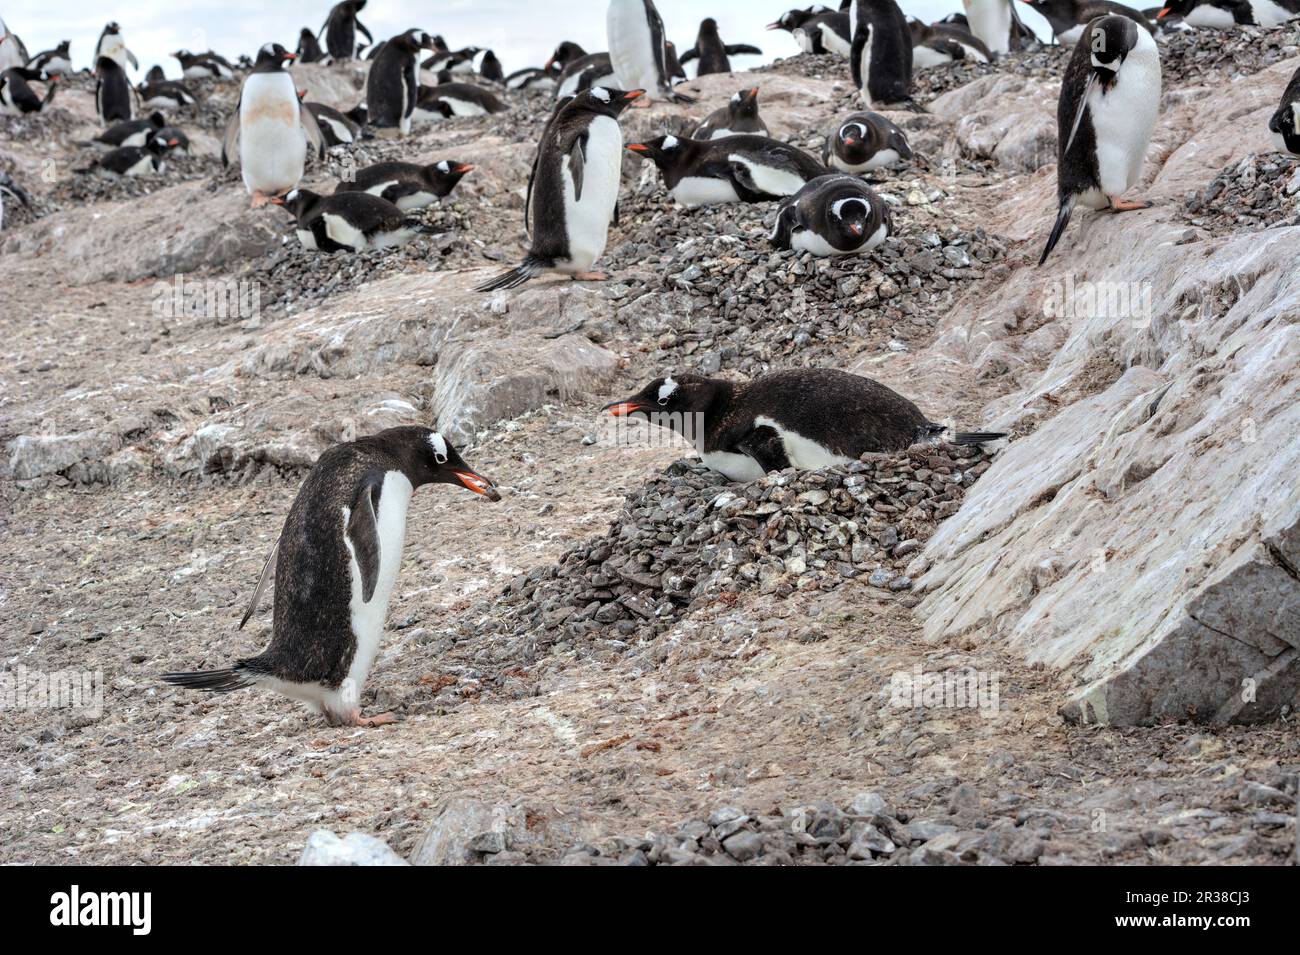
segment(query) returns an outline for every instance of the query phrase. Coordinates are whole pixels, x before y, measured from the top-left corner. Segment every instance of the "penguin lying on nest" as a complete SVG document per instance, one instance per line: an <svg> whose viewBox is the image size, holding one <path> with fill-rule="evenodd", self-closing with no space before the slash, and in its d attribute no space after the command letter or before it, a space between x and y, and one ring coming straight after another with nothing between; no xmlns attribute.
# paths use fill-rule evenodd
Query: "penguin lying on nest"
<svg viewBox="0 0 1300 955"><path fill-rule="evenodd" d="M865 253L881 244L890 234L892 222L887 207L878 195L857 177L840 173L835 173L811 180L796 194L782 201L771 241L776 248L810 252L817 257Z"/></svg>

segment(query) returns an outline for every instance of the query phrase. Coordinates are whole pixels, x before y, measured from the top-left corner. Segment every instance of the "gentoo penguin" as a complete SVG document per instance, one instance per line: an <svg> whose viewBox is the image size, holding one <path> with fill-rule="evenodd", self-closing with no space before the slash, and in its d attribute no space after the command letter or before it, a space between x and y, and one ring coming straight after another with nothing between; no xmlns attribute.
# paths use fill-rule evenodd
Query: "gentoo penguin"
<svg viewBox="0 0 1300 955"><path fill-rule="evenodd" d="M851 19L849 13L827 10L821 7L813 7L806 10L791 10L773 23L767 25L767 30L782 30L789 31L803 53L814 54L832 53L848 58L851 51Z"/></svg>
<svg viewBox="0 0 1300 955"><path fill-rule="evenodd" d="M146 73L144 79L141 84L138 84L137 88L143 88L145 85L164 82L166 79L164 71L160 65L154 64Z"/></svg>
<svg viewBox="0 0 1300 955"><path fill-rule="evenodd" d="M331 147L350 144L365 138L373 138L373 134L363 130L361 125L337 110L324 104L303 101L303 106L313 114L326 146ZM307 91L300 91L300 99Z"/></svg>
<svg viewBox="0 0 1300 955"><path fill-rule="evenodd" d="M891 167L911 159L913 154L902 130L885 117L873 112L857 112L842 120L834 131L827 136L822 155L824 163L831 168L855 174Z"/></svg>
<svg viewBox="0 0 1300 955"><path fill-rule="evenodd" d="M478 69L479 74L483 79L493 83L504 84L505 76L501 63L493 51L489 49L485 52L480 61Z"/></svg>
<svg viewBox="0 0 1300 955"><path fill-rule="evenodd" d="M699 59L696 77L717 73L728 73L732 72L729 56L745 54L762 55L762 50L754 46L745 44L724 44L721 40L716 20L710 17L703 20L700 25L695 46L681 55L680 61L683 65L693 59Z"/></svg>
<svg viewBox="0 0 1300 955"><path fill-rule="evenodd" d="M456 51L452 51L446 48L444 44L442 49L436 49L434 54L421 63L421 68L437 73L445 70L450 73L455 73L469 75L474 72L474 60L482 50L476 46L469 46Z"/></svg>
<svg viewBox="0 0 1300 955"><path fill-rule="evenodd" d="M378 163L356 171L351 180L339 182L334 194L353 191L366 193L383 198L405 213L423 208L450 194L462 177L474 168L470 165L448 160L443 160L425 165L394 161Z"/></svg>
<svg viewBox="0 0 1300 955"><path fill-rule="evenodd" d="M812 469L851 463L865 453L898 452L920 442L935 443L949 428L931 421L911 401L871 379L828 368L802 368L776 371L742 383L687 374L656 379L634 396L604 406L613 416L641 415L660 427L669 427L700 444L703 463L733 481L750 481L784 468ZM965 445L995 441L1007 435L996 432L953 433L950 442Z"/></svg>
<svg viewBox="0 0 1300 955"><path fill-rule="evenodd" d="M782 200L771 241L776 248L810 252L817 257L864 253L882 243L891 232L892 222L886 206L879 196L857 177L834 172L810 181L794 195Z"/></svg>
<svg viewBox="0 0 1300 955"><path fill-rule="evenodd" d="M807 182L827 173L823 164L800 149L777 140L757 135L738 135L708 141L668 135L642 143L630 144L627 149L653 161L663 175L665 185L676 201L687 207L741 201L753 203L775 200L798 192Z"/></svg>
<svg viewBox="0 0 1300 955"><path fill-rule="evenodd" d="M1074 49L1064 75L1058 105L1058 181L1059 213L1038 265L1042 265L1062 235L1076 202L1094 210L1108 207L1117 212L1149 208L1150 202L1123 200L1121 195L1138 181L1158 110L1161 90L1161 72L1158 48L1150 33L1127 16L1109 15L1092 20Z"/></svg>
<svg viewBox="0 0 1300 955"><path fill-rule="evenodd" d="M48 75L41 71L17 67L0 70L0 111L13 114L38 112L52 100L57 89L59 77ZM48 83L44 98L39 97L27 83L34 81Z"/></svg>
<svg viewBox="0 0 1300 955"><path fill-rule="evenodd" d="M24 67L28 62L29 58L26 50L20 38L15 34L9 31L3 19L0 17L0 70Z"/></svg>
<svg viewBox="0 0 1300 955"><path fill-rule="evenodd" d="M376 726L396 721L392 714L362 717L358 698L378 651L390 597L400 568L409 502L416 487L433 483L460 485L495 502L501 498L492 483L469 467L446 438L427 428L406 425L333 447L321 455L301 488L259 580L241 626L251 617L275 567L273 634L267 650L224 669L163 674L164 681L186 688L225 692L255 685L301 701L335 725Z"/></svg>
<svg viewBox="0 0 1300 955"><path fill-rule="evenodd" d="M559 71L556 80L555 94L557 98L571 96L593 86L613 86L618 82L607 52L587 54L580 45L569 41L560 43L543 69L549 70L558 67Z"/></svg>
<svg viewBox="0 0 1300 955"><path fill-rule="evenodd" d="M301 28L298 44L295 51L299 63L312 63L322 61L325 55L320 46L316 36L308 27Z"/></svg>
<svg viewBox="0 0 1300 955"><path fill-rule="evenodd" d="M164 169L163 157L170 148L179 145L179 140L165 138L161 131L156 131L149 138L144 146L126 146L114 149L97 158L91 165L73 170L80 174L95 173L111 178L140 176L149 173L161 173Z"/></svg>
<svg viewBox="0 0 1300 955"><path fill-rule="evenodd" d="M168 152L190 152L190 143L185 133L178 127L168 125L158 130L158 136L167 143Z"/></svg>
<svg viewBox="0 0 1300 955"><path fill-rule="evenodd" d="M667 62L663 22L652 0L609 0L606 22L610 61L621 88L626 89L641 88L647 90L646 104L653 97L661 97L670 101L690 103L695 100L673 92L671 74Z"/></svg>
<svg viewBox="0 0 1300 955"><path fill-rule="evenodd" d="M1269 120L1269 127L1274 143L1279 150L1288 152L1294 155L1300 155L1300 69L1296 70L1283 93L1279 107Z"/></svg>
<svg viewBox="0 0 1300 955"><path fill-rule="evenodd" d="M926 69L949 64L956 61L969 61L979 63L986 63L992 61L992 54L982 42L960 26L942 23L928 25L912 17L909 24L913 49L913 66L917 69Z"/></svg>
<svg viewBox="0 0 1300 955"><path fill-rule="evenodd" d="M617 118L630 103L644 94L643 90L626 91L597 86L560 103L544 129L536 152L526 195L525 223L531 222L531 246L521 265L478 287L479 292L515 288L548 268L572 275L575 280L605 280L606 274L589 271L605 250L609 226L617 201L621 173L622 133Z"/></svg>
<svg viewBox="0 0 1300 955"><path fill-rule="evenodd" d="M96 107L101 123L106 126L118 121L132 119L132 103L131 90L125 72L116 59L109 57L102 57L97 60L96 71L97 80L96 91Z"/></svg>
<svg viewBox="0 0 1300 955"><path fill-rule="evenodd" d="M50 75L65 75L72 72L72 66L70 58L70 40L62 40L54 50L40 52L27 63L28 68L44 72Z"/></svg>
<svg viewBox="0 0 1300 955"><path fill-rule="evenodd" d="M509 106L487 89L470 83L441 82L435 86L420 85L415 110L411 119L418 121L430 121L456 117L472 117L493 114L509 110Z"/></svg>
<svg viewBox="0 0 1300 955"><path fill-rule="evenodd" d="M668 73L671 83L684 82L688 79L686 72L679 59L674 42L665 40L665 55Z"/></svg>
<svg viewBox="0 0 1300 955"><path fill-rule="evenodd" d="M768 135L768 127L759 115L758 106L758 87L740 90L731 97L727 105L716 110L707 117L694 132L693 138L701 140L715 139L733 135L747 134Z"/></svg>
<svg viewBox="0 0 1300 955"><path fill-rule="evenodd" d="M910 101L912 86L912 48L911 33L906 20L895 0L853 0L851 10L853 26L853 41L850 59L852 76L864 105L882 106Z"/></svg>
<svg viewBox="0 0 1300 955"><path fill-rule="evenodd" d="M370 124L377 127L398 128L403 135L410 133L411 118L417 103L419 84L418 80L420 51L434 48L432 38L422 30L412 29L393 37L385 42L384 48L371 63L366 86L366 97Z"/></svg>
<svg viewBox="0 0 1300 955"><path fill-rule="evenodd" d="M221 56L211 51L194 55L186 50L179 50L170 55L179 61L185 79L230 78L234 77L234 67Z"/></svg>
<svg viewBox="0 0 1300 955"><path fill-rule="evenodd" d="M991 53L999 55L1009 52L1014 19L1013 0L962 0L971 33L982 42Z"/></svg>
<svg viewBox="0 0 1300 955"><path fill-rule="evenodd" d="M507 89L514 90L536 89L546 91L552 90L556 87L559 73L559 69L547 69L535 67L527 67L516 71L506 76L503 82Z"/></svg>
<svg viewBox="0 0 1300 955"><path fill-rule="evenodd" d="M106 25L97 42L93 62L98 63L100 59L106 57L117 62L121 69L125 72L129 66L138 70L138 61L132 52L126 47L119 24L111 22Z"/></svg>
<svg viewBox="0 0 1300 955"><path fill-rule="evenodd" d="M1058 43L1064 46L1075 44L1087 25L1095 17L1116 14L1127 16L1154 35L1155 28L1142 13L1135 9L1109 0L1021 0L1047 20Z"/></svg>
<svg viewBox="0 0 1300 955"><path fill-rule="evenodd" d="M307 189L294 189L284 196L272 198L272 202L283 207L297 218L296 234L304 248L322 252L351 251L358 252L402 245L418 234L432 234L432 229L406 216L392 202L364 192L345 192L322 196Z"/></svg>
<svg viewBox="0 0 1300 955"><path fill-rule="evenodd" d="M296 57L279 44L266 44L260 49L253 69L242 85L239 105L228 125L223 138L222 162L227 165L238 140L242 177L251 198L251 208L257 208L294 188L301 178L304 170L306 145L309 141L320 158L324 157L324 141L313 114L301 105L292 78L285 68Z"/></svg>
<svg viewBox="0 0 1300 955"><path fill-rule="evenodd" d="M152 109L175 109L196 104L197 100L191 91L182 83L173 81L153 81L139 84L137 91L144 107Z"/></svg>
<svg viewBox="0 0 1300 955"><path fill-rule="evenodd" d="M8 195L16 199L24 206L30 206L30 200L26 192L6 173L0 170L0 228L3 228L3 195Z"/></svg>
<svg viewBox="0 0 1300 955"><path fill-rule="evenodd" d="M352 59L358 54L357 32L364 34L368 43L374 42L370 33L357 17L366 4L366 0L344 0L332 7L320 32L325 40L325 45L331 59L336 62L344 62Z"/></svg>
<svg viewBox="0 0 1300 955"><path fill-rule="evenodd" d="M144 146L151 136L166 126L166 119L162 113L155 111L146 118L116 123L91 141L94 146L109 149L132 146Z"/></svg>

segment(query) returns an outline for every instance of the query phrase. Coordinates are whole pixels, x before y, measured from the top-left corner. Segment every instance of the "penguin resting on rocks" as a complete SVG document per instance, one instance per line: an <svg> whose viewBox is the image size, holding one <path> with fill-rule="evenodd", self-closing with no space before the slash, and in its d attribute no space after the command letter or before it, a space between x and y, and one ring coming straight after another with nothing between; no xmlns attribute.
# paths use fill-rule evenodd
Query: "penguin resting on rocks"
<svg viewBox="0 0 1300 955"><path fill-rule="evenodd" d="M5 172L0 171L0 228L3 228L3 196L8 195L16 199L24 206L30 206L30 199L26 192Z"/></svg>
<svg viewBox="0 0 1300 955"><path fill-rule="evenodd" d="M822 157L827 166L847 173L858 174L894 166L910 160L913 154L903 131L884 116L873 112L853 113L843 120L833 132L826 137Z"/></svg>
<svg viewBox="0 0 1300 955"><path fill-rule="evenodd" d="M139 98L146 109L174 109L195 105L197 101L192 92L180 82L162 80L145 82L136 87Z"/></svg>
<svg viewBox="0 0 1300 955"><path fill-rule="evenodd" d="M359 696L379 649L389 602L400 568L410 500L415 489L430 483L460 485L495 502L501 498L492 483L469 467L446 439L428 427L395 427L327 450L316 462L294 501L279 538L267 560L240 627L252 616L274 568L275 584L273 630L270 645L261 653L222 669L165 673L161 679L179 687L223 693L251 686L270 690L305 703L311 711L323 714L331 725L377 726L397 721L391 714L362 717Z"/></svg>
<svg viewBox="0 0 1300 955"><path fill-rule="evenodd" d="M307 189L295 189L282 197L274 197L271 201L293 214L297 221L296 233L302 246L308 249L325 252L348 251L358 252L402 245L418 234L434 234L434 229L406 216L396 205L387 200L365 192L344 192L331 195L321 195Z"/></svg>
<svg viewBox="0 0 1300 955"><path fill-rule="evenodd" d="M604 410L615 416L638 415L661 427L668 427L695 444L705 465L733 481L751 481L784 468L811 469L851 463L866 453L898 452L920 442L937 443L949 430L947 426L930 421L911 401L876 381L834 369L800 368L773 372L743 383L686 374L655 379L634 396L605 405ZM979 444L1007 437L999 432L956 433L947 439L956 444Z"/></svg>
<svg viewBox="0 0 1300 955"><path fill-rule="evenodd" d="M62 40L55 49L40 52L25 65L29 68L40 71L50 75L66 75L73 72L70 57L70 40Z"/></svg>
<svg viewBox="0 0 1300 955"><path fill-rule="evenodd" d="M117 123L93 139L89 145L109 149L132 146L144 146L152 135L166 126L166 120L162 113L155 111L148 118Z"/></svg>
<svg viewBox="0 0 1300 955"><path fill-rule="evenodd" d="M989 63L993 56L984 43L960 26L942 23L927 25L912 17L909 22L913 50L913 68L925 69L946 65L958 61L969 61L977 63Z"/></svg>
<svg viewBox="0 0 1300 955"><path fill-rule="evenodd" d="M73 170L79 174L96 173L111 178L140 176L149 173L161 173L164 168L163 157L168 150L180 144L178 139L166 137L161 130L151 135L144 146L125 146L114 149L98 157L91 165Z"/></svg>
<svg viewBox="0 0 1300 955"><path fill-rule="evenodd" d="M653 161L662 174L665 185L675 200L687 207L742 201L751 203L775 200L796 193L809 181L828 172L823 164L797 147L764 136L740 135L706 141L669 135L640 143L629 144L627 149Z"/></svg>
<svg viewBox="0 0 1300 955"><path fill-rule="evenodd" d="M15 114L25 114L39 112L52 101L57 89L59 77L36 70L18 67L14 67L0 71L0 112ZM38 96L27 83L31 81L48 83L44 97Z"/></svg>
<svg viewBox="0 0 1300 955"><path fill-rule="evenodd" d="M1047 20L1058 43L1064 46L1076 44L1089 23L1096 17L1111 14L1125 15L1154 35L1156 29L1144 14L1133 8L1107 0L1021 0Z"/></svg>
<svg viewBox="0 0 1300 955"><path fill-rule="evenodd" d="M532 243L522 264L477 288L483 292L515 288L549 268L571 274L575 280L606 280L606 274L589 270L605 250L610 222L617 202L621 174L622 134L617 118L629 104L644 94L643 90L626 91L597 86L560 103L543 131L529 180L525 206L525 224L531 220Z"/></svg>
<svg viewBox="0 0 1300 955"><path fill-rule="evenodd" d="M857 177L836 172L811 180L796 194L782 201L771 240L775 248L809 252L818 257L864 253L881 244L891 232L892 222L887 207L878 195Z"/></svg>
<svg viewBox="0 0 1300 955"><path fill-rule="evenodd" d="M759 115L758 104L759 87L740 90L731 97L727 105L716 110L708 116L695 131L692 138L702 140L707 140L742 134L768 135L769 131L766 124Z"/></svg>
<svg viewBox="0 0 1300 955"><path fill-rule="evenodd" d="M1269 120L1269 127L1274 143L1279 150L1288 152L1294 155L1300 155L1300 69L1296 70L1283 93L1279 107Z"/></svg>
<svg viewBox="0 0 1300 955"><path fill-rule="evenodd" d="M1064 73L1058 105L1058 215L1038 264L1042 266L1063 234L1076 203L1098 211L1109 206L1115 213L1150 208L1150 202L1123 200L1121 195L1137 183L1158 111L1161 89L1161 72L1158 48L1151 34L1126 15L1109 15L1093 19L1076 45Z"/></svg>
<svg viewBox="0 0 1300 955"><path fill-rule="evenodd" d="M364 192L387 200L404 212L419 210L449 195L463 176L473 170L473 166L448 160L444 160L426 165L394 161L378 163L358 170L351 181L342 181L336 186L335 194L346 192Z"/></svg>

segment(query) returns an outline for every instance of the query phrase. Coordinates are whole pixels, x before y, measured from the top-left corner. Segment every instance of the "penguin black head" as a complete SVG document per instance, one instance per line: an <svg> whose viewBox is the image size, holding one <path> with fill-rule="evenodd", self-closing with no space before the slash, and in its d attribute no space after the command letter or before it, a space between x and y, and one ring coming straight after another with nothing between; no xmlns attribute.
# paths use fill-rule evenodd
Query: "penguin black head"
<svg viewBox="0 0 1300 955"><path fill-rule="evenodd" d="M1137 44L1138 25L1128 17L1119 15L1108 15L1091 21L1087 39L1090 49L1092 67L1102 85L1107 89L1114 85L1119 70L1128 54Z"/></svg>
<svg viewBox="0 0 1300 955"><path fill-rule="evenodd" d="M729 114L732 119L756 119L758 115L758 101L759 87L747 88L734 93L728 104Z"/></svg>
<svg viewBox="0 0 1300 955"><path fill-rule="evenodd" d="M408 30L401 34L390 39L388 43L410 52L414 52L418 50L436 50L435 38L420 29L416 28Z"/></svg>
<svg viewBox="0 0 1300 955"><path fill-rule="evenodd" d="M1284 149L1294 155L1300 155L1300 111L1295 103L1284 103L1273 115L1269 122L1269 129L1273 136L1275 144L1280 149Z"/></svg>
<svg viewBox="0 0 1300 955"><path fill-rule="evenodd" d="M500 501L500 494L492 482L472 469L461 457L453 445L437 431L422 426L403 426L385 430L374 436L373 440L381 442L395 452L402 462L402 471L415 487L430 483L443 483L462 486L493 501Z"/></svg>
<svg viewBox="0 0 1300 955"><path fill-rule="evenodd" d="M543 68L548 71L554 66L563 67L576 60L586 55L585 49L576 43L569 41L564 41L558 45L550 58Z"/></svg>
<svg viewBox="0 0 1300 955"><path fill-rule="evenodd" d="M463 176L474 169L472 165L449 160L443 160L429 164L424 167L424 177L434 194L443 198L451 192Z"/></svg>
<svg viewBox="0 0 1300 955"><path fill-rule="evenodd" d="M767 25L766 30L784 30L791 33L814 15L810 10L791 10L784 14L776 21Z"/></svg>
<svg viewBox="0 0 1300 955"><path fill-rule="evenodd" d="M156 135L166 141L168 150L177 149L188 153L190 146L188 138L182 130L177 127L171 126L164 126L158 130Z"/></svg>
<svg viewBox="0 0 1300 955"><path fill-rule="evenodd" d="M114 21L107 24L104 30L104 34L116 34L120 32L120 25Z"/></svg>
<svg viewBox="0 0 1300 955"><path fill-rule="evenodd" d="M696 141L688 137L665 135L645 142L628 144L625 148L653 161L658 168L662 169L674 167L693 153Z"/></svg>
<svg viewBox="0 0 1300 955"><path fill-rule="evenodd" d="M146 144L146 148L151 152L159 156L180 144L180 140L172 136L168 135L166 129L160 129L148 138Z"/></svg>
<svg viewBox="0 0 1300 955"><path fill-rule="evenodd" d="M711 17L708 17L701 21L700 28L700 32L705 32L718 33L718 25L715 19Z"/></svg>
<svg viewBox="0 0 1300 955"><path fill-rule="evenodd" d="M276 205L281 206L295 216L299 218L320 200L321 196L313 191L305 189L293 189L281 196L272 197L271 202Z"/></svg>
<svg viewBox="0 0 1300 955"><path fill-rule="evenodd" d="M165 74L160 65L154 65L147 73L145 77L145 83L165 82Z"/></svg>
<svg viewBox="0 0 1300 955"><path fill-rule="evenodd" d="M287 50L278 43L267 43L259 49L254 67L254 72L278 72L282 71L297 58L295 54Z"/></svg>
<svg viewBox="0 0 1300 955"><path fill-rule="evenodd" d="M644 94L644 90L639 89L627 91L606 87L593 87L579 93L565 104L568 109L589 111L616 118L636 99Z"/></svg>
<svg viewBox="0 0 1300 955"><path fill-rule="evenodd" d="M838 243L831 237L826 237L832 245L841 248L852 248L860 244L867 237L872 217L872 209L866 198L853 196L833 201L829 208L828 221L837 233Z"/></svg>
<svg viewBox="0 0 1300 955"><path fill-rule="evenodd" d="M638 415L648 418L655 414L676 415L707 412L727 387L727 383L692 374L683 374L656 378L631 397L610 403L602 408L613 416L622 417Z"/></svg>

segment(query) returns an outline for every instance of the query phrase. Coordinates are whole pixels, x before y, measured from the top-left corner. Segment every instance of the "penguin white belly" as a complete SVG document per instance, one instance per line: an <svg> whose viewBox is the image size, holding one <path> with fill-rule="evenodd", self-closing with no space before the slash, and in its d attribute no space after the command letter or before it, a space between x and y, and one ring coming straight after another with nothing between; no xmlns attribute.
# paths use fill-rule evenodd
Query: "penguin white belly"
<svg viewBox="0 0 1300 955"><path fill-rule="evenodd" d="M394 204L402 211L412 211L421 209L433 204L438 201L438 197L432 193L420 191L399 198Z"/></svg>
<svg viewBox="0 0 1300 955"><path fill-rule="evenodd" d="M0 71L11 68L24 66L23 58L14 37L6 34L0 41Z"/></svg>
<svg viewBox="0 0 1300 955"><path fill-rule="evenodd" d="M154 130L145 130L133 134L123 139L120 145L124 147L143 147L150 134Z"/></svg>
<svg viewBox="0 0 1300 955"><path fill-rule="evenodd" d="M851 44L826 23L819 25L822 44L827 51L848 58L851 52Z"/></svg>
<svg viewBox="0 0 1300 955"><path fill-rule="evenodd" d="M145 155L125 171L124 175L129 176L138 176L146 174L153 171L153 162L152 155Z"/></svg>
<svg viewBox="0 0 1300 955"><path fill-rule="evenodd" d="M863 83L860 93L861 102L870 106L869 80L871 73L871 57L873 42L869 26L868 33L860 55L860 69L859 74Z"/></svg>
<svg viewBox="0 0 1300 955"><path fill-rule="evenodd" d="M1251 8L1253 17L1258 25L1265 28L1276 26L1288 21L1298 15L1287 10L1271 0L1251 0Z"/></svg>
<svg viewBox="0 0 1300 955"><path fill-rule="evenodd" d="M740 482L746 482L756 480L764 476L765 472L755 460L747 455L731 452L716 451L702 454L702 461L709 468L722 474L730 480Z"/></svg>
<svg viewBox="0 0 1300 955"><path fill-rule="evenodd" d="M987 56L977 48L964 43L960 43L965 55L965 58L977 63L988 63L989 61Z"/></svg>
<svg viewBox="0 0 1300 955"><path fill-rule="evenodd" d="M801 26L792 31L792 35L798 45L803 53L812 54L814 47L814 41Z"/></svg>
<svg viewBox="0 0 1300 955"><path fill-rule="evenodd" d="M1075 25L1057 35L1058 42L1063 45L1072 46L1076 44L1081 36L1085 25Z"/></svg>
<svg viewBox="0 0 1300 955"><path fill-rule="evenodd" d="M268 195L281 195L296 186L302 177L305 164L306 137L302 129L298 111L300 107L291 75L283 72L251 73L245 83L240 110L240 157L243 180L249 192L261 192Z"/></svg>
<svg viewBox="0 0 1300 955"><path fill-rule="evenodd" d="M1125 59L1112 90L1103 95L1099 86L1090 93L1089 108L1095 133L1099 187L1109 197L1119 196L1138 182L1157 114L1160 97L1161 77L1158 54L1154 41L1145 30L1139 29L1137 44Z"/></svg>
<svg viewBox="0 0 1300 955"><path fill-rule="evenodd" d="M913 47L913 64L914 68L926 69L946 65L954 61L950 54L922 45Z"/></svg>
<svg viewBox="0 0 1300 955"><path fill-rule="evenodd" d="M791 248L797 251L807 251L818 257L827 257L843 253L835 248L820 235L806 229L801 229L791 234Z"/></svg>
<svg viewBox="0 0 1300 955"><path fill-rule="evenodd" d="M724 138L735 134L729 128L723 128L715 129L708 138L711 140Z"/></svg>
<svg viewBox="0 0 1300 955"><path fill-rule="evenodd" d="M563 157L561 163L564 193L565 228L567 232L570 267L576 271L586 271L604 251L607 242L608 228L618 196L622 161L622 135L618 121L608 116L596 115L588 126L581 200L576 199L568 155Z"/></svg>
<svg viewBox="0 0 1300 955"><path fill-rule="evenodd" d="M770 195L783 196L792 195L804 186L806 180L793 173L761 164L739 154L733 154L728 157L729 161L745 166L749 171L752 180L759 190Z"/></svg>
<svg viewBox="0 0 1300 955"><path fill-rule="evenodd" d="M897 164L901 158L896 150L888 148L877 151L862 165L865 170L873 170L891 167Z"/></svg>
<svg viewBox="0 0 1300 955"><path fill-rule="evenodd" d="M755 426L766 426L772 428L782 440L790 465L800 469L813 469L849 463L854 459L834 453L818 443L782 426L772 419L757 415L755 419Z"/></svg>
<svg viewBox="0 0 1300 955"><path fill-rule="evenodd" d="M322 216L326 226L326 233L333 241L358 251L364 250L370 244L363 232L338 215L326 212Z"/></svg>
<svg viewBox="0 0 1300 955"><path fill-rule="evenodd" d="M1233 29L1237 25L1232 13L1224 9L1207 4L1201 4L1196 7L1187 15L1183 18L1186 23L1196 27L1216 29Z"/></svg>
<svg viewBox="0 0 1300 955"><path fill-rule="evenodd" d="M309 230L301 229L296 229L296 234L300 242L303 247L313 251L318 251L318 247L313 233Z"/></svg>
<svg viewBox="0 0 1300 955"><path fill-rule="evenodd" d="M1009 49L1009 41L1012 18L1010 4L1013 0L964 0L970 31L993 53L1006 53Z"/></svg>
<svg viewBox="0 0 1300 955"><path fill-rule="evenodd" d="M103 57L113 59L125 71L129 69L128 59L124 42L119 34L107 34L97 53L96 59Z"/></svg>
<svg viewBox="0 0 1300 955"><path fill-rule="evenodd" d="M65 75L71 73L72 69L70 61L60 57L50 58L45 67L45 71L50 74Z"/></svg>
<svg viewBox="0 0 1300 955"><path fill-rule="evenodd" d="M644 89L651 93L659 90L658 63L643 0L611 0L607 14L607 33L611 65L617 77L620 88L625 90Z"/></svg>
<svg viewBox="0 0 1300 955"><path fill-rule="evenodd" d="M440 100L451 108L453 115L459 117L475 117L487 115L487 110L479 104L471 101L458 99L443 95Z"/></svg>
<svg viewBox="0 0 1300 955"><path fill-rule="evenodd" d="M707 177L684 177L670 192L676 201L687 207L734 202L739 201L739 196L730 180Z"/></svg>
<svg viewBox="0 0 1300 955"><path fill-rule="evenodd" d="M351 130L345 124L341 123L335 119L327 116L318 116L318 123L323 123L329 127L333 134L334 138L338 140L342 143L351 144L354 140Z"/></svg>
<svg viewBox="0 0 1300 955"><path fill-rule="evenodd" d="M207 66L195 65L184 69L183 74L185 78L196 79L205 79L212 75L212 73Z"/></svg>

